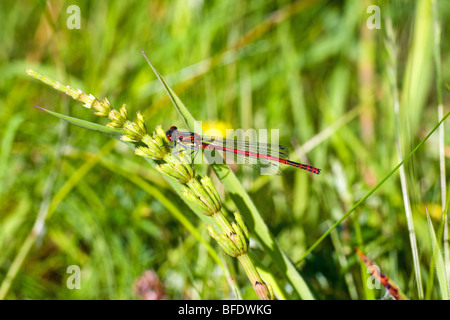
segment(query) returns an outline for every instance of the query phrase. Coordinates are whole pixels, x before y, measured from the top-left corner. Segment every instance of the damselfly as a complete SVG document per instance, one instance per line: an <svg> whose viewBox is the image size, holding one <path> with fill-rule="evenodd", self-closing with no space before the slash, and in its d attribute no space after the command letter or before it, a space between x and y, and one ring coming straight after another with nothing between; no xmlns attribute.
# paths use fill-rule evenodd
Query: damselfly
<svg viewBox="0 0 450 320"><path fill-rule="evenodd" d="M173 125L166 133L169 141L174 142L174 147L180 145L183 150L192 149L195 153L194 157L200 149L213 149L221 151L225 154L226 159L232 158L234 163L243 164L265 169L264 173L269 174L282 174L282 170L280 169L278 164L280 163L295 167L316 174L320 174L321 169L308 165L294 162L289 160L289 151L284 147L280 145L276 145L232 139L224 139L216 137L203 136L189 131L180 131Z"/></svg>

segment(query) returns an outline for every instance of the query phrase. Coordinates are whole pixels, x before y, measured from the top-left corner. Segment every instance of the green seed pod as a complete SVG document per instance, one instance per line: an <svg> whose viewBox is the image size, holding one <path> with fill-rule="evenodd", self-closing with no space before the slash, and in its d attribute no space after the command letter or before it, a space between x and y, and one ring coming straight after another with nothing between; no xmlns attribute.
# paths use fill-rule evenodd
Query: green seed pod
<svg viewBox="0 0 450 320"><path fill-rule="evenodd" d="M92 109L96 110L97 112L94 113L95 115L103 117L107 117L111 111L111 106L107 98L104 98L103 102L101 102L97 100L95 101L97 102L92 105Z"/></svg>
<svg viewBox="0 0 450 320"><path fill-rule="evenodd" d="M165 155L165 153L160 149L154 149L147 147L140 146L135 149L135 154L139 156L146 157L150 158L154 160L161 160Z"/></svg>
<svg viewBox="0 0 450 320"><path fill-rule="evenodd" d="M108 117L111 121L107 126L115 128L123 128L124 124L128 119L127 111L125 103L120 110L121 111L118 111L114 109L112 109L108 115Z"/></svg>
<svg viewBox="0 0 450 320"><path fill-rule="evenodd" d="M214 228L210 225L206 225L207 230L211 237L217 240L218 235L217 234Z"/></svg>
<svg viewBox="0 0 450 320"><path fill-rule="evenodd" d="M204 176L201 180L201 184L202 184L204 188L210 196L214 204L214 206L218 212L221 208L221 200L218 193L213 184L211 179L207 176Z"/></svg>
<svg viewBox="0 0 450 320"><path fill-rule="evenodd" d="M210 234L219 244L227 254L233 257L240 257L248 252L249 239L242 227L238 223L232 222L231 226L232 230L227 232L223 232L218 235L211 227L207 228Z"/></svg>
<svg viewBox="0 0 450 320"><path fill-rule="evenodd" d="M142 142L148 146L146 147L140 146L136 148L135 153L140 156L147 157L148 157L154 160L161 160L167 155L169 151L167 145L161 143L150 137L150 135L146 134L142 137Z"/></svg>
<svg viewBox="0 0 450 320"><path fill-rule="evenodd" d="M143 119L138 119L138 123L136 122L126 121L123 127L125 134L125 135L121 137L122 142L123 141L130 142L140 142L145 134L147 133L146 131L145 124L143 124Z"/></svg>
<svg viewBox="0 0 450 320"><path fill-rule="evenodd" d="M204 200L200 198L193 192L187 187L182 187L182 192L189 202L191 203L203 213L209 216L214 214L207 205Z"/></svg>
<svg viewBox="0 0 450 320"><path fill-rule="evenodd" d="M232 238L232 239L236 245L240 255L242 254L247 253L248 249L249 240L244 233L240 226L234 222L232 222L232 227L235 233Z"/></svg>
<svg viewBox="0 0 450 320"><path fill-rule="evenodd" d="M180 183L185 184L189 181L194 178L195 173L192 167L188 164L188 160L185 155L180 153L180 158L176 158L170 154L166 154L166 155L163 159L166 163L159 165L156 167L158 171L175 179Z"/></svg>
<svg viewBox="0 0 450 320"><path fill-rule="evenodd" d="M91 109L94 103L99 101L91 94L88 95L83 92L80 90L78 90L78 92L77 97L74 97L74 98L83 102L84 102L84 105L82 105L86 108Z"/></svg>
<svg viewBox="0 0 450 320"><path fill-rule="evenodd" d="M211 181L208 177L203 177L199 182L197 178L190 180L187 184L189 188L186 190L186 194L188 194L188 199L192 199L192 202L206 215L211 216L218 212L221 208L221 204L220 199Z"/></svg>
<svg viewBox="0 0 450 320"><path fill-rule="evenodd" d="M139 110L137 113L137 118L136 123L138 126L140 131L145 133L146 135L147 131L144 119L142 114L141 114Z"/></svg>
<svg viewBox="0 0 450 320"><path fill-rule="evenodd" d="M165 131L163 130L161 125L157 125L153 134L153 139L159 144L157 145L162 145L167 146L169 143Z"/></svg>
<svg viewBox="0 0 450 320"><path fill-rule="evenodd" d="M233 256L233 252L234 252L236 247L235 247L234 243L230 242L226 235L222 233L221 234L217 234L213 227L209 225L206 225L207 229L211 237L215 239L219 244L226 254Z"/></svg>
<svg viewBox="0 0 450 320"><path fill-rule="evenodd" d="M245 224L241 215L237 210L234 214L235 218L235 219L237 223L241 229L246 238L249 238L249 234L248 229Z"/></svg>

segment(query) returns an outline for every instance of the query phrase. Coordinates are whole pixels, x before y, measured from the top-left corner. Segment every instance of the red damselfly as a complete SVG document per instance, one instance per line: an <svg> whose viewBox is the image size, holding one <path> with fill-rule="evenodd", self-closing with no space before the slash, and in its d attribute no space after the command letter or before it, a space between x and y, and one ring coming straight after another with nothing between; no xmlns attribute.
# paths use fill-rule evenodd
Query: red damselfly
<svg viewBox="0 0 450 320"><path fill-rule="evenodd" d="M282 170L279 167L279 163L285 164L291 166L316 174L320 174L321 169L308 165L294 162L289 160L289 151L284 147L280 145L276 145L232 139L224 139L217 137L204 136L188 131L180 131L173 125L166 133L169 141L174 142L174 147L180 145L183 150L192 149L195 153L194 157L200 149L212 149L224 152L226 159L232 158L234 163L243 164L265 169L264 174L282 174Z"/></svg>

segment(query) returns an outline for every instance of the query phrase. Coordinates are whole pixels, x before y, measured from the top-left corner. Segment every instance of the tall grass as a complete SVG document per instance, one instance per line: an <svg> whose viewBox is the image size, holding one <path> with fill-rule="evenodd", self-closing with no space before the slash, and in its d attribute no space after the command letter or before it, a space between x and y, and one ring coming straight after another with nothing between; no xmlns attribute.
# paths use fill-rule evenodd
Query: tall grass
<svg viewBox="0 0 450 320"><path fill-rule="evenodd" d="M409 298L442 299L444 278L449 279L447 160L446 134L449 125L438 124L448 112L449 30L450 4L446 1L314 1L132 1L80 1L81 30L67 29L66 3L18 1L9 9L1 2L0 91L0 272L1 294L6 299L136 299L133 285L146 270L154 270L170 299L192 299L257 298L244 272L234 260L222 254L205 230L205 224L180 197L176 186L161 177L150 165L110 138L62 122L31 106L39 105L55 112L101 125L107 124L74 102L24 75L27 67L96 96L107 96L116 107L126 102L131 115L142 109L148 128L186 125L138 49L142 48L194 119L235 128L280 129L280 143L290 148L292 160L309 162L323 171L317 178L287 167L282 177L262 176L238 166L226 181L207 164L196 166L197 172L211 177L229 213L239 208L250 231L250 256L265 281L273 281L276 297L283 299L381 299L385 289L368 289L364 281L368 276L352 249L356 246L380 266ZM66 288L68 265L80 265L83 274L80 291ZM381 30L366 29L367 5L378 4L381 9ZM387 59L385 43L388 18L392 21L395 72ZM392 107L398 99L398 115ZM416 247L410 236L413 226ZM399 96L394 98L393 81ZM423 207L427 204L429 219Z"/></svg>

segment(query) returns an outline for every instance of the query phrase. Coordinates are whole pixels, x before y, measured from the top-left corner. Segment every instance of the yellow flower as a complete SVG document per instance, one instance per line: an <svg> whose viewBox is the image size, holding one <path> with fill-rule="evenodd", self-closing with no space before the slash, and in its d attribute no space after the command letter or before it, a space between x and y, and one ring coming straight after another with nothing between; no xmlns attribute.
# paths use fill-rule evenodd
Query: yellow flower
<svg viewBox="0 0 450 320"><path fill-rule="evenodd" d="M226 131L227 129L231 129L232 127L230 124L225 122L219 121L209 120L211 121L206 121L202 122L202 129L208 137L209 136L222 137L220 138L226 137Z"/></svg>

